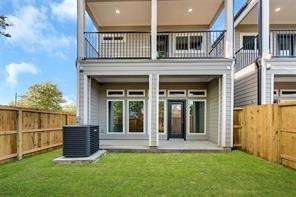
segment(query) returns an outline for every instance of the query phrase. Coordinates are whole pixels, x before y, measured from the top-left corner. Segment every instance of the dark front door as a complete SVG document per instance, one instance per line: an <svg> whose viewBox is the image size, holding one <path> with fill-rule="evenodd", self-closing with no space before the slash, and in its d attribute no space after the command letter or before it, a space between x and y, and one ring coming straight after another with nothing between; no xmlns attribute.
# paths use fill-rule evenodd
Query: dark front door
<svg viewBox="0 0 296 197"><path fill-rule="evenodd" d="M185 133L185 101L168 101L168 139L173 138L184 138L184 140L186 136Z"/></svg>

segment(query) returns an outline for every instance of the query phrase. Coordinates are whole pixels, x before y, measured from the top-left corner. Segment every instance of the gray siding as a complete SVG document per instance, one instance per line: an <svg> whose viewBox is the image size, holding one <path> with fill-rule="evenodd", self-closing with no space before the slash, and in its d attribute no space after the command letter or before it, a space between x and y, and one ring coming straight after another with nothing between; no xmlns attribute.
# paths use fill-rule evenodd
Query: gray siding
<svg viewBox="0 0 296 197"><path fill-rule="evenodd" d="M257 104L257 91L258 87L257 82L257 72L255 69L254 71L249 73L249 74L242 77L234 81L234 99L235 107L245 106L248 105Z"/></svg>
<svg viewBox="0 0 296 197"><path fill-rule="evenodd" d="M79 113L78 122L79 124L83 124L84 114L83 115L84 111L84 84L83 77L84 77L83 73L80 73L79 76L79 80L78 78L79 84L78 90L79 92Z"/></svg>
<svg viewBox="0 0 296 197"><path fill-rule="evenodd" d="M208 139L213 142L218 144L218 133L220 132L219 129L219 96L219 80L217 79L210 81L208 88L207 110L207 125Z"/></svg>
<svg viewBox="0 0 296 197"><path fill-rule="evenodd" d="M94 80L92 80L91 83L91 96L90 101L91 99L90 112L91 115L90 124L95 125L99 125L99 110L100 112L99 105L99 84Z"/></svg>
<svg viewBox="0 0 296 197"><path fill-rule="evenodd" d="M226 115L225 119L226 125L226 135L225 137L226 147L232 147L232 130L233 118L232 120L233 112L233 100L232 102L233 94L232 87L233 81L231 73L227 73L229 74L226 74L226 91L221 93L224 94L225 92L226 96ZM221 117L222 120L225 117Z"/></svg>

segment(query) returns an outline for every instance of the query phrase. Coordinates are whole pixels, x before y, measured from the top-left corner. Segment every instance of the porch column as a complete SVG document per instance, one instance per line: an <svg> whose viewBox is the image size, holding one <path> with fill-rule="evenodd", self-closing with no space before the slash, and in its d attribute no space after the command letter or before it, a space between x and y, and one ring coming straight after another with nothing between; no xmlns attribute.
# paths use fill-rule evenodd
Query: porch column
<svg viewBox="0 0 296 197"><path fill-rule="evenodd" d="M269 0L259 0L259 12L258 16L259 32L259 44L260 42L259 48L261 60L261 104L266 104L266 64L265 60L269 58L270 54L269 53L269 39L270 35L269 25L270 27L269 9L270 5Z"/></svg>
<svg viewBox="0 0 296 197"><path fill-rule="evenodd" d="M149 94L148 113L148 122L149 142L149 146L152 147L157 147L159 144L159 134L158 136L159 130L159 104L159 96L158 98L159 90L159 75L157 74L150 74L149 77Z"/></svg>
<svg viewBox="0 0 296 197"><path fill-rule="evenodd" d="M85 22L85 0L77 0L77 60L80 60L85 57L85 49L84 44L85 46L84 40Z"/></svg>
<svg viewBox="0 0 296 197"><path fill-rule="evenodd" d="M227 58L232 59L234 55L234 48L233 50L234 42L234 21L233 4L233 0L224 0L225 10L225 28L226 32L225 37L225 58Z"/></svg>
<svg viewBox="0 0 296 197"><path fill-rule="evenodd" d="M153 60L157 59L157 0L151 0L151 57Z"/></svg>

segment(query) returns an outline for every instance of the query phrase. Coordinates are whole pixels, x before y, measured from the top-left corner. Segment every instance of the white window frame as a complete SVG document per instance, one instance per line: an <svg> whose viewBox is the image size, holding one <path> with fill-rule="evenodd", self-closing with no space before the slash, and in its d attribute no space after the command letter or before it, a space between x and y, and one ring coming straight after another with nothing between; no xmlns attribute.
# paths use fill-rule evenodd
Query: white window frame
<svg viewBox="0 0 296 197"><path fill-rule="evenodd" d="M106 120L107 120L106 125L107 129L106 127L107 134L111 134L124 135L125 133L125 100L123 99L107 99L106 102L106 113L107 117ZM123 118L122 122L123 126L123 131L121 132L110 132L109 129L109 110L108 106L109 106L108 104L111 100L111 102L114 101L121 101L123 104Z"/></svg>
<svg viewBox="0 0 296 197"><path fill-rule="evenodd" d="M292 95L284 95L283 92L296 92L296 89L281 89L280 92L280 97L283 98L296 98L296 93Z"/></svg>
<svg viewBox="0 0 296 197"><path fill-rule="evenodd" d="M159 135L163 135L162 136L167 134L167 114L168 116L167 111L167 100L165 99L159 99L159 102L164 102L164 133L159 133L159 132L158 130Z"/></svg>
<svg viewBox="0 0 296 197"><path fill-rule="evenodd" d="M108 44L117 43L125 43L126 41L126 34L124 33L115 33L117 34L109 33L102 33L104 34L99 34L100 38L100 43ZM123 40L114 40L115 37L123 37ZM111 40L104 40L105 37L110 37L113 39Z"/></svg>
<svg viewBox="0 0 296 197"><path fill-rule="evenodd" d="M203 135L201 136L207 135L207 123L206 125L207 121L207 100L205 99L188 99L187 102L187 108L186 106L187 114L187 127L186 125L187 134L192 136L195 135ZM190 130L190 104L191 100L193 102L197 101L195 102L204 102L205 106L205 113L204 124L205 128L204 129L204 133L191 133Z"/></svg>
<svg viewBox="0 0 296 197"><path fill-rule="evenodd" d="M174 47L173 48L175 53L184 53L197 52L202 53L204 48L205 43L204 40L205 42L204 36L202 32L198 33L200 32L196 32L192 33L183 33L185 34L179 33L174 35L173 43ZM192 36L200 36L202 39L201 48L200 50L196 49L190 49L190 37ZM177 42L177 37L187 37L188 43L188 49L186 50L177 50L176 46Z"/></svg>
<svg viewBox="0 0 296 197"><path fill-rule="evenodd" d="M134 89L132 90L127 90L127 97L145 97L145 90L144 89L140 89L136 90L138 89ZM136 92L134 91L141 92L144 94L142 95L130 95L130 92Z"/></svg>
<svg viewBox="0 0 296 197"><path fill-rule="evenodd" d="M244 47L243 46L243 37L246 36L252 36L256 37L257 35L257 33L255 32L251 32L247 33L240 33L240 48ZM242 51L248 52L249 51L253 51L257 50L257 42L255 42L254 47L255 48L251 50L247 50L243 49Z"/></svg>
<svg viewBox="0 0 296 197"><path fill-rule="evenodd" d="M202 98L206 98L207 96L207 90L203 89L189 89L188 92L188 97L193 97ZM203 95L194 95L190 93L194 91L202 92L205 94Z"/></svg>
<svg viewBox="0 0 296 197"><path fill-rule="evenodd" d="M137 135L141 135L146 134L146 108L145 99L128 99L127 102L127 121L126 119L127 123L127 134L133 135L131 134ZM143 132L129 132L129 114L130 116L129 112L130 114L129 109L129 103L133 101L143 101Z"/></svg>
<svg viewBox="0 0 296 197"><path fill-rule="evenodd" d="M273 94L275 96L279 96L279 90L278 89L274 89Z"/></svg>
<svg viewBox="0 0 296 197"><path fill-rule="evenodd" d="M107 89L106 92L106 96L109 97L125 97L125 90L123 89L117 89L119 90L115 89ZM122 92L122 95L108 95L110 94L108 93L114 91L118 91Z"/></svg>
<svg viewBox="0 0 296 197"><path fill-rule="evenodd" d="M187 97L186 92L186 90L182 89L184 90L168 90L168 97L173 98L186 98ZM176 91L181 91L185 93L182 95L170 95L172 94L170 93Z"/></svg>
<svg viewBox="0 0 296 197"><path fill-rule="evenodd" d="M166 97L166 90L164 89L160 89L159 92L163 91L164 93L164 95L160 95L159 93L159 97Z"/></svg>

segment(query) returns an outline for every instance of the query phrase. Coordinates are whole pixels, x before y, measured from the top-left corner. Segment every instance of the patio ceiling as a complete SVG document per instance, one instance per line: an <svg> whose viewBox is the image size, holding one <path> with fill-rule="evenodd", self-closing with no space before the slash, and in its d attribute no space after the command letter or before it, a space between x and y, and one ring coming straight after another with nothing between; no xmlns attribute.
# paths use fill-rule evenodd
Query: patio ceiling
<svg viewBox="0 0 296 197"><path fill-rule="evenodd" d="M149 0L101 0L87 0L87 9L89 14L92 18L97 26L107 27L108 26L150 26L150 15L151 1ZM158 0L158 25L161 26L186 25L210 25L212 21L223 6L224 0Z"/></svg>
<svg viewBox="0 0 296 197"><path fill-rule="evenodd" d="M270 0L270 24L296 24L295 0ZM248 25L257 24L258 10L258 5L252 9L252 10L243 20L240 24Z"/></svg>

